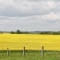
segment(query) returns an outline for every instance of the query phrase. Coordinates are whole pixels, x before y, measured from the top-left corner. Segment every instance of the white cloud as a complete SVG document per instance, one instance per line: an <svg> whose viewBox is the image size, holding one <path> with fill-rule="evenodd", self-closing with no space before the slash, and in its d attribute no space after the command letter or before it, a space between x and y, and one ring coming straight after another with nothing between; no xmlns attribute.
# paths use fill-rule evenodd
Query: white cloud
<svg viewBox="0 0 60 60"><path fill-rule="evenodd" d="M0 0L0 28L3 30L7 30L5 29L10 30L15 30L19 29L24 30L55 30L56 27L56 30L59 30L60 28L57 27L60 27L60 0Z"/></svg>
<svg viewBox="0 0 60 60"><path fill-rule="evenodd" d="M42 14L48 14L52 9L55 9L57 6L60 6L59 4L58 5L56 1L49 1L49 0L48 1L38 1L37 3L36 1L27 1L27 0L2 0L2 1L0 1L0 15L4 15L4 16L31 16L31 15L42 15ZM59 3L60 3L60 2Z"/></svg>
<svg viewBox="0 0 60 60"><path fill-rule="evenodd" d="M47 20L59 20L60 19L60 15L58 14L51 13L47 15L44 15L44 19Z"/></svg>

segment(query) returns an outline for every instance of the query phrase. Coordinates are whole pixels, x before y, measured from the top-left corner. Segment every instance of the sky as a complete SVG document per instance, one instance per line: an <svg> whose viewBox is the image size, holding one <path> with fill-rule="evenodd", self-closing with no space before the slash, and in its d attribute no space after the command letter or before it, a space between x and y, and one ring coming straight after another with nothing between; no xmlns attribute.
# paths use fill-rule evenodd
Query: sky
<svg viewBox="0 0 60 60"><path fill-rule="evenodd" d="M60 0L0 0L0 31L14 31L20 29L18 30L25 31L60 31Z"/></svg>

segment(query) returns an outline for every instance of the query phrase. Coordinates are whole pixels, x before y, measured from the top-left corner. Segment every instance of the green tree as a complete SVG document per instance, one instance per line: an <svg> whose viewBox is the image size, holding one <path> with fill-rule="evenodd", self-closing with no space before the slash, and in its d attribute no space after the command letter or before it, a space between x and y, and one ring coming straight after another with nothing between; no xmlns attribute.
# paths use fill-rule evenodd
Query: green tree
<svg viewBox="0 0 60 60"><path fill-rule="evenodd" d="M11 34L15 34L15 32L13 31L11 31Z"/></svg>
<svg viewBox="0 0 60 60"><path fill-rule="evenodd" d="M22 34L22 33L19 29L18 31L17 29L16 34Z"/></svg>

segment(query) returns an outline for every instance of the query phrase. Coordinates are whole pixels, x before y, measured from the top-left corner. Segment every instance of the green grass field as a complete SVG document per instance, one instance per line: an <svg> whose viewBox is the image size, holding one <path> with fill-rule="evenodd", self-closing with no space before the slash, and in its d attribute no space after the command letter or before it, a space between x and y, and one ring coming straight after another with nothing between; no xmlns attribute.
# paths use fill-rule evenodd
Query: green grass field
<svg viewBox="0 0 60 60"><path fill-rule="evenodd" d="M60 52L58 51L45 51L44 53L44 57L41 56L41 52L39 51L26 51L25 56L24 58L22 52L23 51L10 51L9 57L8 55L7 57L6 51L2 51L4 52L0 51L0 60L60 60Z"/></svg>

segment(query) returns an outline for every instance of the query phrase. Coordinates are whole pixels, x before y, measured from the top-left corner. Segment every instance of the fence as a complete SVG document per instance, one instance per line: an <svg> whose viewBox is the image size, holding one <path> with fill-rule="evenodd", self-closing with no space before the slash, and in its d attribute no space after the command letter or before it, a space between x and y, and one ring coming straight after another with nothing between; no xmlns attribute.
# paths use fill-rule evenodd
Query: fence
<svg viewBox="0 0 60 60"><path fill-rule="evenodd" d="M14 53L16 54L16 53L19 53L19 56L26 57L27 56L27 52L29 52L29 54L31 54L33 56L32 54L31 51L34 52L34 54L36 54L35 52L36 50L27 50L26 47L23 47L23 49L22 50L10 50L8 47L6 50L0 50L0 56L1 56L1 51L3 51L3 56L5 52L5 56L10 57L12 52L15 52L13 53L14 56ZM54 55L56 53L57 54L56 56L59 55L60 56L60 51L59 52L53 51L53 50L51 51L51 50L45 50L45 46L41 46L41 48L38 50L39 51L37 54L38 56L40 56L40 57L45 57L46 54L48 54L48 55L50 54L50 55ZM22 54L20 55L20 53ZM17 54L16 56L18 56ZM54 53L52 54L52 53ZM50 53L49 52L50 52ZM48 53L49 53L49 54Z"/></svg>
<svg viewBox="0 0 60 60"><path fill-rule="evenodd" d="M44 56L44 45L43 47L42 45L41 50L38 50L42 52L40 53L39 53L43 58ZM21 51L24 58L26 54L26 50L27 51L25 47L24 46L22 51L21 49ZM8 47L6 50L4 50L6 52L6 56L10 56L10 55L11 51L10 53L11 49L10 51ZM3 50L0 50L0 52L3 51ZM13 51L14 51L14 50L13 49ZM17 51L18 51L18 50L17 49ZM30 49L30 51L31 51L31 50ZM34 51L34 50L33 49L33 51Z"/></svg>

